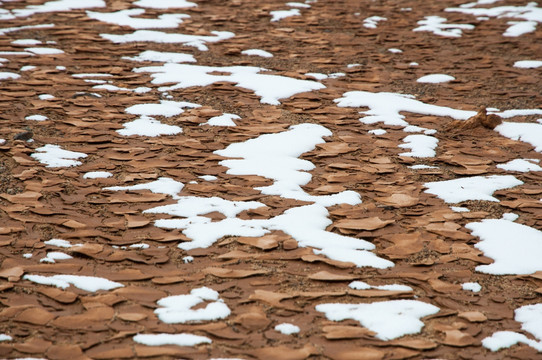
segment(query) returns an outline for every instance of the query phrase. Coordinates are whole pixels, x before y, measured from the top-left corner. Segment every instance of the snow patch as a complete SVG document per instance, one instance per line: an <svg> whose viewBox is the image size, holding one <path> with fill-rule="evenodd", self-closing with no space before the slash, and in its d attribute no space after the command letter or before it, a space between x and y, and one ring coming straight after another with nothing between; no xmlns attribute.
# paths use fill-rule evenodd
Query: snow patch
<svg viewBox="0 0 542 360"><path fill-rule="evenodd" d="M417 79L418 84L419 83L442 83L452 81L456 79L452 76L444 74L431 74L429 75L423 76Z"/></svg>
<svg viewBox="0 0 542 360"><path fill-rule="evenodd" d="M237 115L233 114L225 113L222 115L210 118L206 123L205 123L201 125L207 124L205 125L216 126L236 126L236 123L232 120L236 119L240 119L241 117Z"/></svg>
<svg viewBox="0 0 542 360"><path fill-rule="evenodd" d="M539 352L542 352L542 304L534 304L532 305L525 305L515 310L515 320L522 323L521 329L530 333L538 340L529 339L526 335L510 331L500 331L482 340L482 345L494 352L504 348L508 348L519 343L523 343L534 348Z"/></svg>
<svg viewBox="0 0 542 360"><path fill-rule="evenodd" d="M189 54L172 52L158 52L160 51L147 50L134 57L123 57L123 59L135 61L140 62L148 61L157 62L178 63L193 62L197 62L193 55Z"/></svg>
<svg viewBox="0 0 542 360"><path fill-rule="evenodd" d="M475 28L475 26L470 24L446 24L447 19L439 16L425 16L426 19L418 21L419 27L412 30L416 32L420 31L424 31L433 32L435 35L447 37L461 37L463 30L471 30Z"/></svg>
<svg viewBox="0 0 542 360"><path fill-rule="evenodd" d="M109 290L120 287L125 285L103 278L90 276L70 275L55 275L51 276L31 275L24 275L22 278L39 284L56 286L63 289L68 288L70 284L80 289L91 292L95 292L99 290Z"/></svg>
<svg viewBox="0 0 542 360"><path fill-rule="evenodd" d="M157 120L147 116L143 116L135 120L123 124L124 128L123 129L115 130L121 135L126 136L130 136L134 135L154 137L162 135L174 135L182 133L182 128L178 127L180 126L164 124Z"/></svg>
<svg viewBox="0 0 542 360"><path fill-rule="evenodd" d="M416 100L414 96L402 94L384 92L374 93L363 91L351 91L343 94L343 97L334 100L338 107L369 107L370 110L361 112L365 116L359 120L366 124L372 124L382 122L387 125L395 125L405 127L409 125L404 116L399 112L410 112L419 114L441 116L448 116L460 120L465 120L477 114L473 111L456 110L452 108L428 104Z"/></svg>
<svg viewBox="0 0 542 360"><path fill-rule="evenodd" d="M282 323L275 326L274 329L279 332L286 335L290 335L294 334L299 333L300 329L298 326L288 323Z"/></svg>
<svg viewBox="0 0 542 360"><path fill-rule="evenodd" d="M542 67L542 61L532 60L524 60L520 61L516 61L513 66L519 68L535 68Z"/></svg>
<svg viewBox="0 0 542 360"><path fill-rule="evenodd" d="M177 28L183 21L183 19L189 18L191 15L183 14L165 14L159 15L157 19L143 18L135 18L135 16L139 16L145 14L145 9L126 9L114 12L106 13L87 11L86 13L88 17L96 20L121 26L125 26L137 29L160 28Z"/></svg>
<svg viewBox="0 0 542 360"><path fill-rule="evenodd" d="M44 146L36 149L36 153L31 154L30 156L48 167L66 167L77 166L82 164L81 162L73 159L85 158L87 155L83 153L70 151L62 149L61 147L57 145L48 144Z"/></svg>
<svg viewBox="0 0 542 360"><path fill-rule="evenodd" d="M162 346L166 345L189 346L194 346L199 344L208 343L208 344L212 343L212 340L206 337L186 333L174 334L170 334L162 333L160 334L138 334L133 337L133 339L135 342L149 346Z"/></svg>
<svg viewBox="0 0 542 360"><path fill-rule="evenodd" d="M211 31L211 36L199 35L191 35L175 33L166 33L161 31L149 30L137 30L130 34L119 35L113 34L99 34L103 38L109 40L115 43L142 42L167 43L180 43L186 46L192 46L201 51L207 51L208 49L205 43L214 43L234 37L234 33L226 31Z"/></svg>
<svg viewBox="0 0 542 360"><path fill-rule="evenodd" d="M401 153L398 155L403 156L417 157L421 158L434 157L436 154L435 148L437 147L439 140L435 137L424 135L409 135L402 140L406 143L398 145L398 147L403 148L411 149L410 152Z"/></svg>
<svg viewBox="0 0 542 360"><path fill-rule="evenodd" d="M91 172L88 172L83 175L83 178L86 179L106 178L112 177L113 175L112 173L104 171L95 171Z"/></svg>
<svg viewBox="0 0 542 360"><path fill-rule="evenodd" d="M420 301L412 300L394 300L378 302L355 304L329 303L317 305L315 310L325 313L326 318L333 321L340 321L348 319L359 321L361 325L376 333L376 338L383 340L391 340L406 335L419 333L425 324L419 319L425 316L432 315L440 311L438 307Z"/></svg>
<svg viewBox="0 0 542 360"><path fill-rule="evenodd" d="M510 274L519 275L531 274L542 269L542 263L539 261L542 256L542 232L534 228L503 219L486 219L479 222L468 223L465 227L472 231L472 235L479 237L480 241L474 246L483 252L485 256L492 258L494 262L488 265L480 265L476 267L477 271L484 273L496 275L506 275Z"/></svg>
<svg viewBox="0 0 542 360"><path fill-rule="evenodd" d="M480 292L481 288L482 288L480 284L476 282L468 282L462 284L462 289L467 291L471 291L475 293L476 293Z"/></svg>
<svg viewBox="0 0 542 360"><path fill-rule="evenodd" d="M140 7L146 8L161 9L180 8L184 8L197 7L197 4L193 2L185 0L138 0L133 3L133 5Z"/></svg>
<svg viewBox="0 0 542 360"><path fill-rule="evenodd" d="M378 23L379 22L388 20L386 19L388 18L377 16L372 16L363 20L363 25L364 27L373 29L377 27Z"/></svg>
<svg viewBox="0 0 542 360"><path fill-rule="evenodd" d="M435 195L448 203L457 203L469 200L479 200L499 202L499 200L491 195L496 191L515 187L524 183L511 175L492 175L490 176L479 176L460 178L451 180L435 182L428 182L423 185L428 189L423 192Z"/></svg>
<svg viewBox="0 0 542 360"><path fill-rule="evenodd" d="M515 159L503 164L499 164L495 167L508 171L527 172L534 171L542 171L542 168L531 160L527 159Z"/></svg>
<svg viewBox="0 0 542 360"><path fill-rule="evenodd" d="M194 322L211 321L226 318L231 312L227 305L219 297L218 292L206 287L203 287L191 290L190 294L186 295L178 295L165 297L156 302L160 307L154 311L160 320L166 323L171 324ZM204 308L200 308L193 311L192 308L206 301L212 301Z"/></svg>
<svg viewBox="0 0 542 360"><path fill-rule="evenodd" d="M270 58L274 55L266 51L259 49L249 49L241 52L242 54L252 56L258 56L266 58Z"/></svg>
<svg viewBox="0 0 542 360"><path fill-rule="evenodd" d="M317 82L306 80L301 80L283 76L276 75L260 74L264 69L257 67L246 66L214 67L184 64L174 64L168 63L161 66L144 67L133 70L138 73L147 72L151 73L152 83L156 84L177 83L175 85L159 88L160 91L167 91L195 86L207 86L217 82L225 81L235 83L240 87L253 90L255 94L261 97L261 102L267 104L276 105L280 104L279 99L286 98L302 92L307 92L325 88L325 86ZM220 75L216 75L212 73L220 73Z"/></svg>
<svg viewBox="0 0 542 360"><path fill-rule="evenodd" d="M35 114L37 115L32 115L25 117L25 120L40 121L44 121L48 119L48 117L43 115Z"/></svg>
<svg viewBox="0 0 542 360"><path fill-rule="evenodd" d="M271 17L272 15L271 22L276 22L288 17L296 16L300 16L301 14L299 9L293 9L285 10L281 10L271 11L270 13Z"/></svg>
<svg viewBox="0 0 542 360"><path fill-rule="evenodd" d="M177 194L184 188L184 184L176 181L170 178L165 177L161 177L156 180L148 183L129 186L119 186L107 187L103 190L120 191L130 191L145 190L149 190L154 193L158 193L165 194L170 196L174 199L178 199L180 198Z"/></svg>

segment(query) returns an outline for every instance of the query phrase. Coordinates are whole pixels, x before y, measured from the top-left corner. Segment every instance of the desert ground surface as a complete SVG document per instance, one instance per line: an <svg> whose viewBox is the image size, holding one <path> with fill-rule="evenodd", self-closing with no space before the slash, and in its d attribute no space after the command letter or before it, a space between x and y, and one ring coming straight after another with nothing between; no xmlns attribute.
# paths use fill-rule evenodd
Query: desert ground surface
<svg viewBox="0 0 542 360"><path fill-rule="evenodd" d="M0 358L62 359L325 359L348 360L450 359L542 359L542 7L527 0L362 1L138 0L1 0L0 5Z"/></svg>

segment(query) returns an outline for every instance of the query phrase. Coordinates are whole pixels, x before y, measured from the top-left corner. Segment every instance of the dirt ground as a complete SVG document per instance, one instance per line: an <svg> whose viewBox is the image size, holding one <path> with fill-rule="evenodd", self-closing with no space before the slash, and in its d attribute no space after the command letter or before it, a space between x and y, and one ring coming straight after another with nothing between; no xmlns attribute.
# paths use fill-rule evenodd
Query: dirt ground
<svg viewBox="0 0 542 360"><path fill-rule="evenodd" d="M473 16L443 11L466 1L397 1L319 0L300 10L302 15L271 22L269 11L288 9L284 1L197 1L198 7L183 9L146 9L145 17L154 18L165 13L190 14L178 28L161 31L205 35L212 31L232 31L235 37L208 45L208 52L181 44L138 42L115 44L99 34L126 34L133 29L89 19L84 10L36 14L30 17L0 21L1 28L54 23L52 28L29 28L1 35L0 51L22 51L23 47L10 43L18 38L55 42L62 55L8 56L0 71L19 73L20 79L0 81L0 138L7 140L0 147L0 332L13 338L0 344L0 358L92 359L149 358L336 359L542 359L542 355L525 344L492 353L481 345L481 340L500 330L522 331L513 316L516 307L540 302L542 275L498 276L476 272L474 267L494 261L473 246L480 240L463 225L513 212L520 216L517 222L542 229L542 172L513 173L524 185L494 193L501 202L469 201L458 204L471 212L454 212L443 200L424 192L424 183L475 175L510 174L494 165L518 158L542 159L528 143L510 140L487 128L455 129L450 118L404 112L410 124L437 130L437 156L425 160L399 155L405 134L398 126L364 124L359 121L361 108L338 107L334 101L350 90L411 94L424 103L476 111L482 106L505 109L536 109L542 102L542 70L513 68L514 62L542 55L542 30L516 37L503 37L509 19L478 20ZM243 211L238 218L268 219L305 202L263 194L253 188L272 183L263 177L230 175L213 151L300 123L323 124L334 135L301 157L316 165L305 191L319 196L350 189L361 194L362 204L329 206L330 231L372 242L377 256L394 261L395 267L379 269L335 261L299 245L283 231L273 231L262 238L224 237L210 247L184 251L176 245L190 240L182 231L156 227L153 222L169 215L142 213L151 207L176 203L168 196L147 191L106 191L103 187L132 185L167 177L186 184L180 195L263 202L267 209ZM133 72L134 67L152 65L123 59L146 50L191 53L199 65L218 66L249 65L267 68L274 74L312 81L306 72L346 75L321 81L327 88L280 99L281 105L263 105L253 92L225 82L170 91L167 99L147 73ZM421 332L388 341L379 340L356 320L330 321L314 307L323 303L366 303L399 299L415 299L440 307L440 312L424 318ZM199 323L166 324L155 315L158 300L169 295L181 295L203 286L215 289L232 312L227 318ZM128 106L161 100L189 101L203 106L172 117L156 117L161 122L182 127L182 134L155 137L123 136L115 131L136 117L125 112ZM24 274L50 275L65 274L99 276L125 285L110 291L87 292L72 286L62 289L25 280ZM49 168L29 156L46 143L89 155L77 167ZM209 337L213 343L194 346L147 346L133 341L135 334L186 333ZM476 25L456 39L413 30L421 19L432 14L448 18L447 22ZM116 87L151 86L150 93L97 90L73 73L110 73ZM374 285L401 284L410 286L413 291L353 290L347 285L355 279ZM240 116L236 127L199 126L211 117L231 112ZM436 84L416 83L417 78L432 73L449 74L457 80ZM107 8L91 11L114 11L132 8L130 0L106 0ZM64 251L74 258L50 263L40 261L50 251ZM300 333L286 336L273 328L284 321L300 327ZM85 246L63 249L43 243L55 237ZM348 221L377 217L383 221L376 226L348 226ZM265 49L275 56L268 58L240 54L245 49ZM111 171L112 178L83 179L84 172ZM362 26L368 16L386 17L373 29ZM464 282L477 282L483 287L479 293L461 290ZM535 122L540 116L518 116L506 121ZM3 9L22 8L22 2L3 2ZM47 121L24 120L32 114L46 115ZM439 167L413 171L412 164L435 165ZM497 5L526 5L525 1L507 0ZM367 132L378 127L388 131L379 137ZM205 215L218 222L224 216L213 211ZM201 181L201 175L216 175L216 181ZM39 100L38 94L53 94L53 100ZM148 249L128 247L142 242L150 245ZM25 65L37 66L33 71L19 71ZM399 202L392 194L406 194ZM44 3L34 0L23 5Z"/></svg>

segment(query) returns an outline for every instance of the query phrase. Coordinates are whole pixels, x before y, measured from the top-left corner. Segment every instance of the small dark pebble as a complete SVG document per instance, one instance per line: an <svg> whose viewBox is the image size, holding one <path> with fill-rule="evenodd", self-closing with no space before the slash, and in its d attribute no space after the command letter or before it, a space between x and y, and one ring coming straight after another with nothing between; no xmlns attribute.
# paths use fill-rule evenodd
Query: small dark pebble
<svg viewBox="0 0 542 360"><path fill-rule="evenodd" d="M14 140L21 140L25 141L30 140L33 136L33 132L29 131L24 131L24 132L16 134L14 137Z"/></svg>

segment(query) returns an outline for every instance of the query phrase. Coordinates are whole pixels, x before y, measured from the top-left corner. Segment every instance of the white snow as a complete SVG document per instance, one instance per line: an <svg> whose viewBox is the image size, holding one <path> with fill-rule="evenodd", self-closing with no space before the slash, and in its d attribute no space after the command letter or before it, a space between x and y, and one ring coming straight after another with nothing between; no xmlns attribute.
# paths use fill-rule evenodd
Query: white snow
<svg viewBox="0 0 542 360"><path fill-rule="evenodd" d="M294 8L294 9L285 10L281 10L271 11L270 13L271 17L272 15L271 22L276 22L288 17L296 16L300 16L301 14L299 9Z"/></svg>
<svg viewBox="0 0 542 360"><path fill-rule="evenodd" d="M212 126L236 126L235 122L232 120L236 119L240 119L240 116L233 114L225 113L222 115L210 118L205 124Z"/></svg>
<svg viewBox="0 0 542 360"><path fill-rule="evenodd" d="M129 248L138 249L147 249L151 246L149 244L145 243L139 243L137 244L133 244L129 246Z"/></svg>
<svg viewBox="0 0 542 360"><path fill-rule="evenodd" d="M88 11L86 13L88 17L96 20L121 26L125 26L137 29L160 28L176 28L184 21L182 20L191 17L186 14L165 14L159 15L157 19L143 18L135 18L138 16L145 14L145 9L128 9L107 13Z"/></svg>
<svg viewBox="0 0 542 360"><path fill-rule="evenodd" d="M91 292L95 292L99 290L109 290L120 287L125 285L103 278L90 276L70 275L55 275L51 276L33 275L24 275L22 278L39 284L56 286L63 289L68 288L70 284L80 289Z"/></svg>
<svg viewBox="0 0 542 360"><path fill-rule="evenodd" d="M503 164L499 164L495 167L510 171L524 172L537 171L542 171L542 168L531 160L527 159L515 159Z"/></svg>
<svg viewBox="0 0 542 360"><path fill-rule="evenodd" d="M274 55L264 50L258 49L249 49L241 52L242 54L252 56L258 56L266 58L270 58Z"/></svg>
<svg viewBox="0 0 542 360"><path fill-rule="evenodd" d="M484 273L496 275L504 275L513 274L518 275L531 274L542 269L542 263L540 260L542 256L542 232L534 228L503 219L486 219L479 222L468 223L465 227L472 230L472 235L479 237L480 241L474 246L483 252L485 256L492 258L494 262L488 265L480 265L476 267L477 271Z"/></svg>
<svg viewBox="0 0 542 360"><path fill-rule="evenodd" d="M11 341L12 339L12 337L8 335L4 334L0 334L0 342L7 341Z"/></svg>
<svg viewBox="0 0 542 360"><path fill-rule="evenodd" d="M519 68L535 68L542 67L542 61L536 60L524 60L520 61L516 61L513 66Z"/></svg>
<svg viewBox="0 0 542 360"><path fill-rule="evenodd" d="M62 149L61 147L57 145L48 144L44 146L36 149L36 152L30 155L30 156L44 164L48 167L68 167L81 165L81 162L73 159L85 158L87 155L83 153L70 151Z"/></svg>
<svg viewBox="0 0 542 360"><path fill-rule="evenodd" d="M160 100L160 103L156 104L139 104L128 107L125 111L127 113L136 115L155 116L161 116L170 117L178 115L183 113L185 108L197 108L202 106L200 105L188 102L181 102L165 100Z"/></svg>
<svg viewBox="0 0 542 360"><path fill-rule="evenodd" d="M316 305L316 310L325 313L327 319L335 321L340 321L348 319L359 321L361 325L376 333L376 338L383 340L391 340L406 335L419 333L424 325L420 318L437 313L440 309L437 307L424 302L413 300L393 300L379 302L354 304L332 303Z"/></svg>
<svg viewBox="0 0 542 360"><path fill-rule="evenodd" d="M535 147L535 151L542 152L542 124L538 123L521 123L503 122L495 128L498 133L513 140L519 140L530 144Z"/></svg>
<svg viewBox="0 0 542 360"><path fill-rule="evenodd" d="M25 120L42 121L44 121L48 119L48 117L43 115L35 114L37 115L32 115L25 117Z"/></svg>
<svg viewBox="0 0 542 360"><path fill-rule="evenodd" d="M35 39L19 39L11 42L11 44L16 45L26 46L37 45L43 43L39 40Z"/></svg>
<svg viewBox="0 0 542 360"><path fill-rule="evenodd" d="M519 217L519 215L514 213L503 213L502 218L504 220L510 221L514 221L518 219Z"/></svg>
<svg viewBox="0 0 542 360"><path fill-rule="evenodd" d="M451 81L456 79L454 77L449 75L443 74L429 74L431 75L426 75L419 78L417 80L418 83L442 83Z"/></svg>
<svg viewBox="0 0 542 360"><path fill-rule="evenodd" d="M180 8L185 8L196 7L197 5L196 3L185 0L137 0L132 4L139 7L159 9Z"/></svg>
<svg viewBox="0 0 542 360"><path fill-rule="evenodd" d="M284 76L260 74L264 69L257 67L246 66L214 67L185 64L174 64L168 63L161 66L157 66L145 67L134 69L135 72L148 72L152 74L152 83L157 84L164 84L177 83L174 85L159 88L160 91L167 91L196 86L207 86L217 82L225 81L235 83L240 87L253 90L255 94L261 97L261 102L267 104L276 105L280 104L279 99L286 98L299 93L317 90L325 88L325 86L317 82L306 80L301 80ZM220 75L210 74L218 71Z"/></svg>
<svg viewBox="0 0 542 360"><path fill-rule="evenodd" d="M11 32L15 32L23 30L38 29L52 28L56 25L52 24L40 24L36 25L28 25L16 27L2 28L0 28L0 35L4 35ZM1 15L0 18L1 20Z"/></svg>
<svg viewBox="0 0 542 360"><path fill-rule="evenodd" d="M392 48L388 49L389 52L394 53L400 53L404 52L400 49L395 48Z"/></svg>
<svg viewBox="0 0 542 360"><path fill-rule="evenodd" d="M372 16L363 20L363 26L367 28L376 28L378 24L378 22L387 20L387 18L379 16Z"/></svg>
<svg viewBox="0 0 542 360"><path fill-rule="evenodd" d="M24 258L28 259L32 258L33 254L31 253L24 253L23 256Z"/></svg>
<svg viewBox="0 0 542 360"><path fill-rule="evenodd" d="M0 72L0 80L15 79L21 78L20 77L20 75L15 73L9 72Z"/></svg>
<svg viewBox="0 0 542 360"><path fill-rule="evenodd" d="M275 330L283 334L287 335L291 335L297 333L299 333L300 329L298 326L288 323L282 323L275 326L274 329Z"/></svg>
<svg viewBox="0 0 542 360"><path fill-rule="evenodd" d="M177 194L184 188L184 184L176 181L170 178L165 177L161 177L156 180L148 183L147 183L130 186L119 186L107 187L103 190L120 191L130 191L145 190L149 190L154 193L158 193L165 194L170 196L174 199L178 199L179 197Z"/></svg>
<svg viewBox="0 0 542 360"><path fill-rule="evenodd" d="M323 80L328 78L329 76L325 74L321 73L316 73L308 72L310 73L305 73L304 75L312 77L317 80Z"/></svg>
<svg viewBox="0 0 542 360"><path fill-rule="evenodd" d="M418 165L413 165L408 167L415 170L430 169L435 169L439 168L437 166L433 166L422 164L416 164Z"/></svg>
<svg viewBox="0 0 542 360"><path fill-rule="evenodd" d="M198 177L206 181L213 181L217 180L217 177L212 175L203 175Z"/></svg>
<svg viewBox="0 0 542 360"><path fill-rule="evenodd" d="M471 211L467 208L463 207L451 206L450 208L455 212L469 212Z"/></svg>
<svg viewBox="0 0 542 360"><path fill-rule="evenodd" d="M174 334L159 333L161 334L138 334L133 337L133 339L135 342L149 346L161 346L166 345L189 346L193 346L204 343L212 343L211 339L205 337L186 333Z"/></svg>
<svg viewBox="0 0 542 360"><path fill-rule="evenodd" d="M213 197L207 198L191 196L183 196L181 197L175 196L174 199L178 199L178 203L156 207L144 211L144 213L162 213L180 217L191 218L190 222L205 221L196 217L215 211L219 212L229 218L233 218L243 211L260 207L265 205L259 202L253 201L248 202L240 201L233 201L227 200L217 197ZM127 187L116 187L114 188L104 188L111 190L125 189ZM128 190L134 190L133 186ZM158 192L158 187L155 192Z"/></svg>
<svg viewBox="0 0 542 360"><path fill-rule="evenodd" d="M61 239L56 239L54 238L43 242L45 243L43 244L50 245L64 248L68 248L72 247L71 243L68 241Z"/></svg>
<svg viewBox="0 0 542 360"><path fill-rule="evenodd" d="M55 263L55 260L63 260L72 259L73 257L67 254L60 252L56 252L52 251L54 252L48 252L45 258L40 259L40 263L41 262Z"/></svg>
<svg viewBox="0 0 542 360"><path fill-rule="evenodd" d="M83 1L79 0L57 0L53 1L46 2L40 5L29 5L25 8L21 9L14 9L12 12L15 16L20 17L27 17L38 13L55 12L60 12L80 9L84 9L100 7L106 7L105 1L101 0L87 0Z"/></svg>
<svg viewBox="0 0 542 360"><path fill-rule="evenodd" d="M508 24L511 25L503 34L503 36L515 37L535 31L538 24L542 22L542 8L540 8L536 2L530 2L523 6L501 6L490 8L480 8L468 7L448 8L444 10L448 12L458 12L472 15L478 17L503 18L511 18L519 21L509 21Z"/></svg>
<svg viewBox="0 0 542 360"><path fill-rule="evenodd" d="M98 85L91 87L94 89L101 89L109 91L128 91L136 93L146 93L151 91L152 89L148 87L138 87L133 89L122 87L118 87L114 85L109 84L106 84L102 85ZM96 83L96 80L92 81ZM87 81L89 80L84 80ZM102 83L104 82L99 82Z"/></svg>
<svg viewBox="0 0 542 360"><path fill-rule="evenodd" d="M420 26L412 30L414 31L425 31L432 32L436 35L447 37L461 37L463 30L471 30L475 28L475 26L470 24L446 24L447 19L439 16L425 16L425 19L417 22Z"/></svg>
<svg viewBox="0 0 542 360"><path fill-rule="evenodd" d="M35 66L29 65L27 65L20 68L20 70L21 72L26 71L31 71L37 69L37 67Z"/></svg>
<svg viewBox="0 0 542 360"><path fill-rule="evenodd" d="M194 261L194 257L190 256L186 256L182 258L183 262L186 263L190 263Z"/></svg>
<svg viewBox="0 0 542 360"><path fill-rule="evenodd" d="M193 55L189 54L172 52L162 52L150 50L147 50L134 57L122 57L125 59L140 62L148 61L157 62L178 63L193 62L197 62Z"/></svg>
<svg viewBox="0 0 542 360"><path fill-rule="evenodd" d="M334 100L338 107L369 107L370 110L359 112L365 116L359 120L366 124L372 124L382 122L387 125L396 125L405 127L410 124L404 120L406 117L399 112L409 112L427 115L444 116L448 116L460 120L465 120L477 114L473 111L457 110L452 108L428 104L416 100L414 96L402 94L382 92L378 93L374 93L363 91L351 91L343 94L343 97Z"/></svg>
<svg viewBox="0 0 542 360"><path fill-rule="evenodd" d="M526 335L510 331L502 331L496 332L489 337L482 340L482 345L494 352L504 348L508 348L518 343L523 343L534 348L539 352L542 352L542 304L532 304L523 306L515 310L515 320L522 323L521 329L530 333L538 340L529 339Z"/></svg>
<svg viewBox="0 0 542 360"><path fill-rule="evenodd" d="M511 21L507 23L511 25L503 34L503 36L512 37L517 37L527 33L535 32L538 22L536 21Z"/></svg>
<svg viewBox="0 0 542 360"><path fill-rule="evenodd" d="M55 68L60 71L62 71L66 70L66 67L64 66L59 66L61 65L55 67Z"/></svg>
<svg viewBox="0 0 542 360"><path fill-rule="evenodd" d="M481 286L479 283L475 282L468 282L462 284L462 289L467 291L471 291L475 293L476 293L480 292L481 288Z"/></svg>
<svg viewBox="0 0 542 360"><path fill-rule="evenodd" d="M481 176L467 177L444 181L432 182L425 183L424 186L427 187L426 193L435 195L448 203L457 203L469 200L481 200L498 202L499 200L491 195L498 190L511 188L524 183L511 175L492 175L490 176Z"/></svg>
<svg viewBox="0 0 542 360"><path fill-rule="evenodd" d="M286 3L287 6L297 8L311 8L311 6L309 4L297 2L290 2Z"/></svg>
<svg viewBox="0 0 542 360"><path fill-rule="evenodd" d="M383 135L387 133L387 131L383 129L372 129L374 130L369 130L368 133L371 134L378 136Z"/></svg>
<svg viewBox="0 0 542 360"><path fill-rule="evenodd" d="M39 55L51 55L62 54L65 52L63 51L55 48L37 47L34 47L30 48L26 48L23 50Z"/></svg>
<svg viewBox="0 0 542 360"><path fill-rule="evenodd" d="M226 31L211 31L211 36L201 35L191 35L176 33L169 33L153 30L137 30L130 34L119 35L113 34L100 34L101 37L109 40L115 43L142 42L169 43L180 43L186 46L192 46L201 51L207 51L208 49L205 43L212 43L228 39L234 37L234 33Z"/></svg>
<svg viewBox="0 0 542 360"><path fill-rule="evenodd" d="M0 55L3 56L34 56L34 54L30 53L31 52L15 51L0 51Z"/></svg>
<svg viewBox="0 0 542 360"><path fill-rule="evenodd" d="M38 97L40 100L51 100L55 98L53 95L49 94L42 94L38 95Z"/></svg>
<svg viewBox="0 0 542 360"><path fill-rule="evenodd" d="M113 175L112 173L105 171L95 171L91 172L88 172L83 175L83 178L86 179L106 178L112 177Z"/></svg>
<svg viewBox="0 0 542 360"><path fill-rule="evenodd" d="M258 175L274 180L273 185L255 188L266 195L278 195L282 197L305 201L310 201L327 206L343 203L354 205L361 202L359 194L352 191L344 191L338 194L323 196L311 196L300 187L306 184L313 178L308 172L316 167L310 162L298 158L301 154L313 150L317 144L324 143L323 137L333 135L330 131L322 126L314 124L300 124L291 126L289 130L275 134L267 134L239 143L235 143L222 150L213 152L218 155L235 159L221 161L220 164L229 168L227 173L234 175Z"/></svg>
<svg viewBox="0 0 542 360"><path fill-rule="evenodd" d="M134 135L154 137L162 135L174 135L182 133L182 128L178 127L180 126L164 124L157 120L147 116L142 116L135 120L123 124L124 128L123 129L115 130L121 135L126 136L130 136Z"/></svg>
<svg viewBox="0 0 542 360"><path fill-rule="evenodd" d="M362 281L352 281L348 286L353 289L358 290L364 290L373 289L393 291L413 291L413 290L410 286L398 284L377 285L377 286L370 285Z"/></svg>
<svg viewBox="0 0 542 360"><path fill-rule="evenodd" d="M193 241L180 243L179 248L186 250L210 246L220 238L227 235L255 237L264 235L270 231L281 230L294 238L301 247L312 247L316 253L322 254L339 261L350 261L359 266L371 266L379 268L385 268L393 266L392 262L378 257L367 250L372 250L376 247L367 241L340 235L325 230L332 222L325 207L343 203L355 205L360 202L359 195L352 191L346 191L336 194L324 196L309 195L299 186L311 180L311 175L303 171L314 169L312 162L296 158L301 154L313 149L316 144L323 142L322 136L330 136L328 130L316 124L303 124L290 127L288 131L276 134L268 134L240 143L232 144L225 149L214 153L238 159L221 161L221 164L242 175L260 174L274 180L274 185L258 188L261 192L292 198L298 198L315 204L290 208L282 214L269 219L258 219L242 220L236 216L243 211L257 208L266 205L253 201L233 201L214 197L210 198L190 196L176 197L178 203L147 209L143 213L164 213L178 218L155 220L155 226L171 229L183 229L183 233ZM227 219L213 221L204 215L216 211L222 213Z"/></svg>
<svg viewBox="0 0 542 360"><path fill-rule="evenodd" d="M424 135L409 135L402 140L406 143L397 146L401 148L411 149L410 152L401 153L398 155L403 156L419 157L421 158L434 157L436 154L435 148L437 147L438 143L438 139L432 136Z"/></svg>
<svg viewBox="0 0 542 360"><path fill-rule="evenodd" d="M211 321L225 318L230 315L231 311L219 296L218 292L206 287L203 287L191 290L190 294L186 295L178 295L165 297L157 301L157 305L161 306L154 311L160 320L166 323L171 324L194 322ZM193 307L206 301L210 301L205 308L200 308L192 310Z"/></svg>

